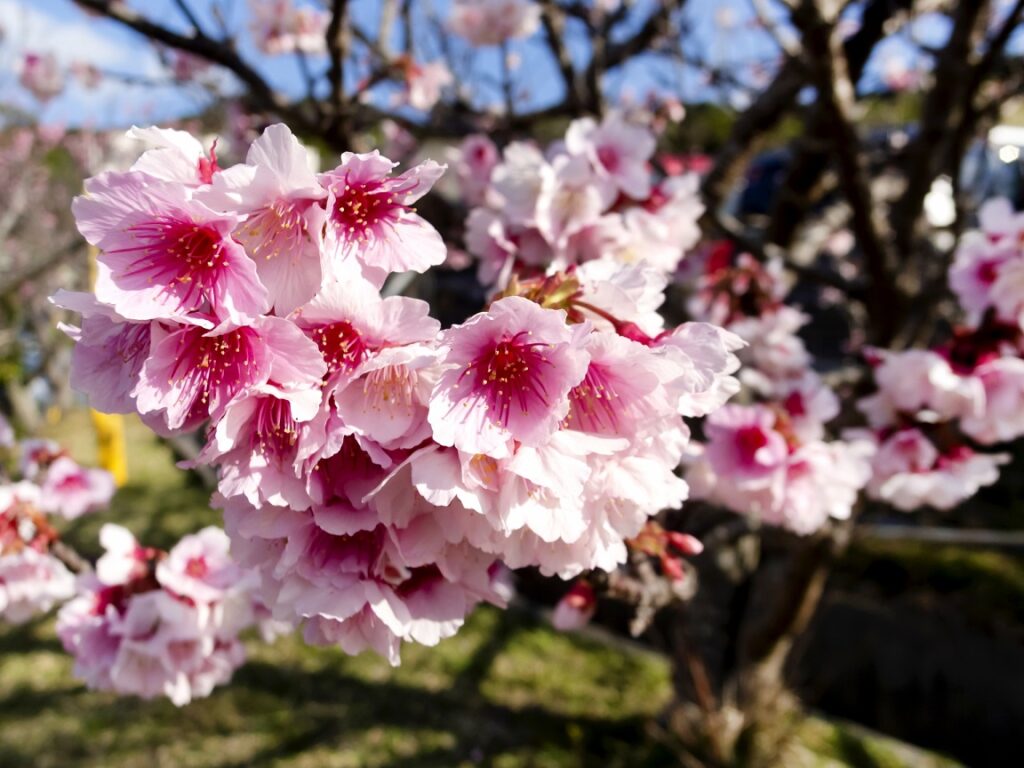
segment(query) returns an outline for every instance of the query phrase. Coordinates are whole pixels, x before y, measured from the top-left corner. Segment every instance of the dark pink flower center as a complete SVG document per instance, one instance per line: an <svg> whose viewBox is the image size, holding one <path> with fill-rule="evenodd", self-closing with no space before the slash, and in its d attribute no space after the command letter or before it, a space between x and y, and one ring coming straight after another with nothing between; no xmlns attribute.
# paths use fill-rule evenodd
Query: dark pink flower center
<svg viewBox="0 0 1024 768"><path fill-rule="evenodd" d="M248 220L235 231L235 236L253 258L269 260L282 255L292 257L302 253L301 248L309 236L303 212L308 208L310 201L297 202L281 198L252 215Z"/></svg>
<svg viewBox="0 0 1024 768"><path fill-rule="evenodd" d="M202 579L207 575L210 569L204 556L194 557L189 559L185 567L185 574L196 579Z"/></svg>
<svg viewBox="0 0 1024 768"><path fill-rule="evenodd" d="M328 367L328 375L341 371L347 372L356 368L368 355L368 347L359 331L349 321L341 321L316 327L308 333L320 350Z"/></svg>
<svg viewBox="0 0 1024 768"><path fill-rule="evenodd" d="M788 395L784 401L783 406L790 415L798 417L803 416L807 414L806 404L802 395L799 391L794 391Z"/></svg>
<svg viewBox="0 0 1024 768"><path fill-rule="evenodd" d="M986 285L990 285L995 282L998 276L998 268L1000 263L996 261L984 261L979 264L977 271L977 279L982 283Z"/></svg>
<svg viewBox="0 0 1024 768"><path fill-rule="evenodd" d="M549 400L543 377L543 367L551 365L544 352L548 345L526 341L530 332L522 331L513 336L498 342L468 365L462 376L475 375L473 387L477 396L483 398L492 417L507 428L513 406L517 406L522 414L527 415L531 406L548 407Z"/></svg>
<svg viewBox="0 0 1024 768"><path fill-rule="evenodd" d="M748 426L738 430L736 436L736 444L743 459L750 463L754 463L756 452L768 444L768 438L764 431L759 427L755 426Z"/></svg>
<svg viewBox="0 0 1024 768"><path fill-rule="evenodd" d="M57 489L63 492L70 492L86 490L89 486L84 473L75 473L67 475L60 479L57 485Z"/></svg>
<svg viewBox="0 0 1024 768"><path fill-rule="evenodd" d="M139 245L119 251L141 253L124 275L128 277L144 277L148 281L170 285L179 284L185 287L182 303L182 307L195 308L214 286L224 266L226 257L225 249L226 241L214 227L179 218L160 217L126 228Z"/></svg>
<svg viewBox="0 0 1024 768"><path fill-rule="evenodd" d="M379 182L350 183L346 180L340 188L335 189L336 200L331 213L331 220L338 231L348 238L362 240L378 225L396 219L397 211L407 207L397 200L391 187Z"/></svg>
<svg viewBox="0 0 1024 768"><path fill-rule="evenodd" d="M319 462L316 468L321 476L328 494L343 499L356 506L360 505L364 496L368 493L386 476L387 472L375 463L354 437L345 437L340 451L332 456Z"/></svg>
<svg viewBox="0 0 1024 768"><path fill-rule="evenodd" d="M113 606L118 612L123 614L129 594L127 590L123 585L115 585L102 588L95 595L95 600L93 608L93 614L100 616L105 614L108 606Z"/></svg>
<svg viewBox="0 0 1024 768"><path fill-rule="evenodd" d="M414 568L409 571L407 576L396 588L397 594L402 597L407 597L419 591L428 589L444 579L437 565L431 565Z"/></svg>
<svg viewBox="0 0 1024 768"><path fill-rule="evenodd" d="M259 336L253 328L243 327L218 336L205 336L201 329L180 335L175 365L171 372L171 380L183 380L183 389L194 396L194 407L208 408L212 405L224 404L247 385L257 373L256 348Z"/></svg>
<svg viewBox="0 0 1024 768"><path fill-rule="evenodd" d="M570 391L570 411L565 425L570 428L593 433L604 433L616 431L619 425L620 408L617 402L619 396L615 389L614 379L603 366L592 363L588 368L587 374L582 382Z"/></svg>
<svg viewBox="0 0 1024 768"><path fill-rule="evenodd" d="M280 463L293 456L298 436L298 428L291 411L291 407L288 401L274 397L261 398L255 412L252 436L253 450L265 456L272 457Z"/></svg>
<svg viewBox="0 0 1024 768"><path fill-rule="evenodd" d="M597 156L604 168L613 173L619 168L620 162L620 156L618 151L615 147L605 145L597 148Z"/></svg>
<svg viewBox="0 0 1024 768"><path fill-rule="evenodd" d="M379 527L370 531L361 531L348 535L333 535L317 527L311 535L307 548L307 561L310 567L318 571L352 573L364 576L369 574L382 549L384 541L384 527Z"/></svg>

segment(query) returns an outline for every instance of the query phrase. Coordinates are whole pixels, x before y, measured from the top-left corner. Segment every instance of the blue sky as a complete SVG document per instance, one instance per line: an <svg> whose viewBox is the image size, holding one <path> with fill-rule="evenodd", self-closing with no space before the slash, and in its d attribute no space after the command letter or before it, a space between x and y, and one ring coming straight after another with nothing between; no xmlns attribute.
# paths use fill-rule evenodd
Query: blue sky
<svg viewBox="0 0 1024 768"><path fill-rule="evenodd" d="M0 102L38 114L43 121L105 128L141 122L158 123L197 111L208 98L201 87L135 85L110 81L89 92L72 83L64 93L43 106L17 84L17 70L24 52L53 52L65 66L76 60L90 62L103 70L146 80L166 80L166 71L153 47L131 32L111 22L86 16L69 0L0 0L0 25L4 33L0 48ZM687 12L693 33L688 44L689 54L715 66L775 61L778 50L769 35L746 24L751 17L750 0L691 0ZM609 79L609 87L641 97L651 89L680 88L687 100L722 99L726 94L709 86L695 68L657 62L650 56L642 56ZM240 31L241 54L256 65L280 90L299 95L304 88L297 62L294 56L266 57L258 52L245 32L248 20L247 0L222 0L221 5L230 9L227 22ZM529 107L542 106L560 98L560 78L538 40L515 42L514 49L523 62L516 75ZM867 81L877 80L886 60L896 58L912 62L910 36L939 45L947 32L942 24L926 17L906 32L885 42L876 54ZM164 24L186 30L185 22L171 0L133 0L132 4ZM491 80L496 79L500 60L496 49L485 49L475 54L472 70ZM379 12L379 0L352 0L354 21L370 29ZM201 22L214 26L209 16L210 0L192 0L191 4L201 15ZM577 61L586 60L586 46L570 37L569 50ZM634 18L642 19L657 0L638 0ZM446 17L449 0L433 0L435 17ZM435 45L423 44L418 55L428 60L439 55ZM483 100L497 99L494 88L481 91ZM215 82L230 89L230 79L218 74ZM456 44L458 50L470 56L469 48ZM426 25L428 20L419 17L416 25ZM731 14L733 25L721 24ZM735 107L743 101L734 93ZM313 61L315 67L322 68L326 63ZM297 0L309 4L315 0Z"/></svg>

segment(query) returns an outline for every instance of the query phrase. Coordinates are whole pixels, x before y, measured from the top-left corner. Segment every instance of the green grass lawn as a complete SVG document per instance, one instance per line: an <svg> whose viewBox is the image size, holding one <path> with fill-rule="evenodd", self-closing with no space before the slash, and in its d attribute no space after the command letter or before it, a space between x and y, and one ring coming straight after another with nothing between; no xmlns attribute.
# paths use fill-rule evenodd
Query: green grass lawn
<svg viewBox="0 0 1024 768"><path fill-rule="evenodd" d="M227 687L180 710L166 701L147 702L87 691L71 674L71 663L54 636L52 618L0 631L0 766L7 768L238 766L393 768L488 766L495 768L637 768L675 764L669 751L657 743L646 724L665 705L670 692L668 663L656 655L614 647L593 639L554 632L546 624L520 611L477 610L459 635L434 649L406 646L401 667L394 669L372 654L349 658L338 650L307 647L292 636L270 646L249 642L250 661ZM109 511L77 522L67 537L88 554L97 554L96 530L106 520L125 524L145 543L168 547L180 535L218 519L206 505L206 492L188 483L185 473L173 469L169 453L136 422L129 421L129 480ZM811 766L936 766L948 764L854 729L810 718L791 764ZM51 430L84 463L95 457L91 426L85 414L74 414Z"/></svg>

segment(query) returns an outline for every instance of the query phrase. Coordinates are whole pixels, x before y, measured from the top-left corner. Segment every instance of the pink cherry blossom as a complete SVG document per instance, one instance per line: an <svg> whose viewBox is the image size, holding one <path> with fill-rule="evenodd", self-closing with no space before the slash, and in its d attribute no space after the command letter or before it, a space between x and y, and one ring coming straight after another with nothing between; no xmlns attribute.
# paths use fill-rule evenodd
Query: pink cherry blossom
<svg viewBox="0 0 1024 768"><path fill-rule="evenodd" d="M53 606L74 596L74 577L60 561L50 555L29 547L25 547L15 552L0 553L0 617L9 622L21 623L40 613L50 610Z"/></svg>
<svg viewBox="0 0 1024 768"><path fill-rule="evenodd" d="M179 183L191 187L198 187L210 183L217 166L216 155L212 148L208 154L201 142L186 131L158 127L140 128L136 126L127 131L127 137L150 146L131 167L131 171L139 172L160 180Z"/></svg>
<svg viewBox="0 0 1024 768"><path fill-rule="evenodd" d="M58 291L51 300L57 305L82 314L81 329L66 324L60 326L76 343L72 354L71 385L88 397L93 408L106 413L129 413L135 410L133 395L142 367L150 352L152 322L130 322L119 316L111 307L99 303L89 294Z"/></svg>
<svg viewBox="0 0 1024 768"><path fill-rule="evenodd" d="M706 432L708 436L707 456L709 463L717 474L741 482L763 485L769 483L788 456L788 448L784 435L774 429L776 422L776 415L762 406L747 407L728 405L708 416L706 424Z"/></svg>
<svg viewBox="0 0 1024 768"><path fill-rule="evenodd" d="M492 171L499 161L500 155L494 143L487 135L475 134L466 138L453 154L452 158L462 195L469 205L481 205L484 201L484 197L490 181Z"/></svg>
<svg viewBox="0 0 1024 768"><path fill-rule="evenodd" d="M224 600L231 591L237 588L243 577L243 573L229 555L229 539L221 528L207 527L196 533L182 538L157 565L155 575L161 586L177 596L188 598L197 603L210 604Z"/></svg>
<svg viewBox="0 0 1024 768"><path fill-rule="evenodd" d="M917 428L908 428L896 432L881 440L872 462L872 476L867 488L870 496L887 502L902 511L910 511L926 505L945 511L972 496L982 487L993 484L999 477L998 467L1010 460L1005 454L979 454L965 446L956 446L943 453Z"/></svg>
<svg viewBox="0 0 1024 768"><path fill-rule="evenodd" d="M214 174L211 190L199 197L215 209L245 213L247 218L234 229L233 237L242 244L255 263L260 280L267 288L272 308L282 317L314 297L322 281L320 238L325 215L320 203L326 196L311 167L309 153L283 124L270 125L250 147L245 164Z"/></svg>
<svg viewBox="0 0 1024 768"><path fill-rule="evenodd" d="M446 332L442 343L444 371L434 391L429 408L429 420L436 441L470 453L480 453L500 458L510 453L513 441L537 446L548 438L568 412L570 403L567 393L585 376L588 357L581 347L579 335L566 325L564 312L543 309L528 300L509 296L496 302L487 311Z"/></svg>
<svg viewBox="0 0 1024 768"><path fill-rule="evenodd" d="M605 181L601 192L609 204L620 191L633 199L644 200L649 196L651 185L647 164L654 153L655 145L654 137L646 129L627 123L619 113L612 113L599 124L592 118L580 118L571 124L566 134L566 148L570 153L587 156L599 177Z"/></svg>
<svg viewBox="0 0 1024 768"><path fill-rule="evenodd" d="M47 469L45 478L42 484L40 506L44 511L59 514L68 519L73 519L106 506L114 494L115 488L113 476L105 470L100 469L82 468L69 457L59 457Z"/></svg>
<svg viewBox="0 0 1024 768"><path fill-rule="evenodd" d="M256 505L265 503L302 509L310 504L302 471L304 461L326 443L326 412L321 412L321 393L319 387L289 391L264 383L231 400L198 460L207 463L218 463L221 467L220 491L228 496L242 494Z"/></svg>
<svg viewBox="0 0 1024 768"><path fill-rule="evenodd" d="M365 154L343 153L341 164L336 169L320 175L320 182L328 192L325 248L339 260L354 259L361 265L367 277L377 285L381 284L388 273L409 270L421 272L434 265L443 263L446 256L445 246L436 230L414 211L413 204L431 188L447 167L429 160L398 176L389 176L396 164L376 152Z"/></svg>
<svg viewBox="0 0 1024 768"><path fill-rule="evenodd" d="M136 392L137 406L141 414L159 412L170 430L193 428L209 417L219 418L232 398L251 387L270 382L298 389L315 387L323 376L324 364L318 350L293 324L279 318L265 317L251 325L236 326L228 322L208 331L196 326L182 326L170 333L163 331L154 335L151 355L142 368Z"/></svg>
<svg viewBox="0 0 1024 768"><path fill-rule="evenodd" d="M733 375L741 365L735 353L747 345L736 335L710 324L693 322L682 324L670 332L659 335L654 344L673 365L665 370L666 377L670 377L669 389L677 399L677 409L680 414L693 417L706 415L717 409L739 391L739 382Z"/></svg>
<svg viewBox="0 0 1024 768"><path fill-rule="evenodd" d="M447 26L456 34L463 37L476 46L498 45L510 40L528 37L536 31L540 22L540 7L531 0L455 0Z"/></svg>
<svg viewBox="0 0 1024 768"><path fill-rule="evenodd" d="M925 421L945 420L979 413L984 403L983 387L977 380L957 374L945 359L935 352L927 350L908 350L900 353L878 352L882 360L874 372L879 392L858 402L858 407L867 417L871 426L882 427L893 423L897 414L904 413Z"/></svg>
<svg viewBox="0 0 1024 768"><path fill-rule="evenodd" d="M19 80L22 86L41 102L46 102L60 94L65 88L65 75L54 54L49 53L27 53L22 60L19 76Z"/></svg>
<svg viewBox="0 0 1024 768"><path fill-rule="evenodd" d="M443 91L454 82L454 77L443 61L438 60L424 64L410 63L406 68L406 98L408 105L414 109L425 111L430 111L440 99Z"/></svg>
<svg viewBox="0 0 1024 768"><path fill-rule="evenodd" d="M264 54L279 55L298 52L306 54L323 54L326 50L326 32L330 18L327 12L319 8L304 6L296 7L291 0L250 0L251 30L257 45Z"/></svg>
<svg viewBox="0 0 1024 768"><path fill-rule="evenodd" d="M428 402L437 379L436 354L432 347L420 343L382 349L361 364L348 385L336 392L335 400L338 416L353 433L373 440L382 447L388 449L413 448L431 435L427 419Z"/></svg>
<svg viewBox="0 0 1024 768"><path fill-rule="evenodd" d="M113 307L117 313L129 320L169 319L186 321L196 313L216 312L221 317L239 322L259 315L267 309L267 291L257 277L256 266L230 234L239 220L236 216L217 213L189 197L182 186L135 172L102 174L86 183L87 196L76 198L73 208L79 229L89 242L99 247L96 299Z"/></svg>
<svg viewBox="0 0 1024 768"><path fill-rule="evenodd" d="M1012 440L1024 435L1024 361L1017 357L1000 357L983 363L974 369L972 376L981 382L984 393L984 407L962 417L959 423L961 430L967 435L983 444L990 444Z"/></svg>
<svg viewBox="0 0 1024 768"><path fill-rule="evenodd" d="M522 226L532 225L536 223L539 204L545 193L554 183L554 170L539 148L528 142L512 142L503 149L501 161L492 169L491 186L487 198L488 205L502 212L503 218L508 222Z"/></svg>
<svg viewBox="0 0 1024 768"><path fill-rule="evenodd" d="M246 656L237 635L256 619L251 597L252 579L227 557L227 539L223 532L210 528L182 540L168 555L139 545L127 530L108 524L101 530L101 541L107 549L94 572L79 577L77 596L60 610L56 630L66 650L75 657L75 673L91 688L150 698L165 696L178 706L210 694L215 686L227 682Z"/></svg>
<svg viewBox="0 0 1024 768"><path fill-rule="evenodd" d="M400 296L383 298L372 284L350 271L343 270L324 284L315 298L296 312L294 321L317 346L327 366L327 386L332 391L345 385L356 373L360 366L383 348L434 341L441 325L429 315L429 307L425 302Z"/></svg>

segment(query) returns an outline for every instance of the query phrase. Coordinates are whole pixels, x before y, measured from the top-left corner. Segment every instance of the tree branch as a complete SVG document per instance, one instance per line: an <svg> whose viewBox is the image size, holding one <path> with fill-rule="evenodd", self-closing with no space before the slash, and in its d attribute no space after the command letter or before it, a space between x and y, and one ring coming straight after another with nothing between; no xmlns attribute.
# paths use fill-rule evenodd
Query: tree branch
<svg viewBox="0 0 1024 768"><path fill-rule="evenodd" d="M922 218L924 199L947 159L950 141L965 116L966 94L972 83L971 70L964 71L971 58L972 49L988 5L987 0L957 4L952 31L948 42L939 55L934 72L934 84L925 97L918 133L907 150L905 166L907 185L902 195L893 207L892 218L896 252L905 258L911 254Z"/></svg>
<svg viewBox="0 0 1024 768"><path fill-rule="evenodd" d="M330 85L330 102L337 121L345 109L344 76L345 58L347 58L350 38L348 26L348 0L332 0L332 16L326 32L326 39L330 62L328 73L328 78Z"/></svg>
<svg viewBox="0 0 1024 768"><path fill-rule="evenodd" d="M886 344L895 333L897 312L900 298L893 285L890 273L891 259L888 246L889 234L885 223L878 213L867 170L860 138L854 127L854 104L855 92L835 27L835 19L826 19L817 0L804 0L793 13L792 21L803 32L808 68L812 73L819 97L819 108L827 125L842 190L851 208L851 226L865 261L869 277L868 299L874 310L871 315L875 343Z"/></svg>
<svg viewBox="0 0 1024 768"><path fill-rule="evenodd" d="M264 78L253 67L243 60L232 46L225 42L207 38L199 29L192 37L177 33L146 18L122 3L111 0L73 0L77 5L100 14L150 39L168 46L197 55L230 71L247 87L254 100L262 108L279 114L299 130L317 134L318 125L281 94L273 90Z"/></svg>

